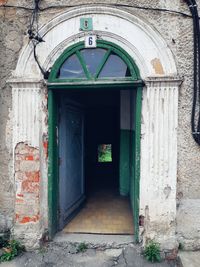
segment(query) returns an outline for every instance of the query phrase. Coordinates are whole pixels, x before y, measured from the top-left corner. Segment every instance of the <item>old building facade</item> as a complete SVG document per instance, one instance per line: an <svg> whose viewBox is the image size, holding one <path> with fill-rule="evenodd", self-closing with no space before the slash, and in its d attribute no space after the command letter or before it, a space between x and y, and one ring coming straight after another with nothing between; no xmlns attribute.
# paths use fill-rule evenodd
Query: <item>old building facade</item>
<svg viewBox="0 0 200 267"><path fill-rule="evenodd" d="M156 239L164 249L175 249L181 242L185 249L199 249L200 245L199 227L200 215L200 181L199 146L194 140L191 133L191 116L194 84L193 77L194 66L193 53L193 21L186 1L180 0L171 1L165 0L119 1L82 1L51 1L45 0L39 1L38 20L39 31L35 20L32 29L45 41L38 44L34 53L33 43L27 34L35 5L35 1L9 1L0 1L1 38L0 43L1 66L0 73L1 114L0 171L0 233L10 230L15 237L21 239L29 247L37 247L45 234L52 236L57 230L59 195L59 152L61 148L58 122L56 116L58 92L86 88L120 90L120 135L126 130L133 132L134 149L126 149L126 153L133 154L128 159L132 164L132 174L126 172L120 164L120 194L130 194L133 210L136 239L145 242L150 239ZM59 80L63 62L75 54L79 56L81 49L105 49L108 55L117 55L127 64L131 74L122 79L117 76L112 79L104 74L103 78L90 76L86 66L81 62L87 77L76 76ZM91 48L86 48L84 43L88 36L93 36L97 44ZM38 68L37 59L42 69ZM135 106L132 114L131 105ZM126 106L131 99L129 108ZM44 77L47 70L49 75ZM134 123L131 122L132 115Z"/></svg>

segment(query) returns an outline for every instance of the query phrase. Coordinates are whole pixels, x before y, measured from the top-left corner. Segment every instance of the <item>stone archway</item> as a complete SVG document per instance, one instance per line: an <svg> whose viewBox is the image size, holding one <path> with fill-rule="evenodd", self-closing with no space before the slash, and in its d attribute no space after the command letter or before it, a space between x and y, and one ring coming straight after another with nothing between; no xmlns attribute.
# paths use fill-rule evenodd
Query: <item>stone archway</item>
<svg viewBox="0 0 200 267"><path fill-rule="evenodd" d="M40 34L46 41L37 48L39 60L45 69L49 69L66 48L75 43L84 40L85 33L79 31L79 21L80 17L92 16L93 20L94 33L101 39L115 43L124 49L135 61L140 70L141 76L147 85L143 91L142 116L141 149L140 215L145 217L144 224L141 229L145 229L143 238L156 238L163 243L168 243L171 248L175 246L176 191L176 181L177 155L176 140L178 100L178 89L180 81L177 77L176 63L171 52L164 39L146 22L128 12L108 7L92 7L76 8L60 14L39 30ZM21 238L25 238L28 245L32 246L37 243L48 227L47 186L48 182L47 167L47 141L48 137L47 120L47 100L46 87L33 56L33 49L31 44L27 44L21 53L16 69L10 82L13 94L13 149L14 171L16 186L16 201L15 210L16 216L14 234ZM23 151L27 155L23 157Z"/></svg>

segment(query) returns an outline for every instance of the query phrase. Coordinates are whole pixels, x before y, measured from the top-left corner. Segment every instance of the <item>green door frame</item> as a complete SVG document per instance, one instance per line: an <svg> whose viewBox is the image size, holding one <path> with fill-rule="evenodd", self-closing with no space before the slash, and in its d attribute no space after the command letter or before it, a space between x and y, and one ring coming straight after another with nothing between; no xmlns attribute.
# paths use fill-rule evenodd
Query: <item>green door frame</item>
<svg viewBox="0 0 200 267"><path fill-rule="evenodd" d="M97 76L91 78L84 66L84 70L86 73L87 80L75 79L77 80L59 80L57 77L57 72L67 57L69 57L72 53L76 53L80 58L79 50L85 46L82 42L72 46L65 51L58 59L55 63L50 74L48 81L48 130L49 134L48 147L48 198L49 232L50 239L52 238L58 229L58 220L59 216L58 201L58 184L59 180L58 163L59 163L58 154L58 111L56 97L56 92L58 89L71 90L80 90L84 91L89 89L93 91L97 89L110 90L122 89L137 90L136 95L135 122L135 133L133 137L135 155L133 155L133 166L132 171L134 187L134 199L131 201L133 206L134 216L134 235L136 243L139 239L139 202L140 168L140 142L141 120L142 94L143 81L140 78L139 71L135 63L126 52L119 47L112 43L104 41L98 41L96 46L107 48L109 51L105 57L103 64L105 63L111 50L120 56L128 66L133 77L119 80L104 79L99 81ZM84 62L80 63L84 65ZM100 74L100 69L98 71Z"/></svg>

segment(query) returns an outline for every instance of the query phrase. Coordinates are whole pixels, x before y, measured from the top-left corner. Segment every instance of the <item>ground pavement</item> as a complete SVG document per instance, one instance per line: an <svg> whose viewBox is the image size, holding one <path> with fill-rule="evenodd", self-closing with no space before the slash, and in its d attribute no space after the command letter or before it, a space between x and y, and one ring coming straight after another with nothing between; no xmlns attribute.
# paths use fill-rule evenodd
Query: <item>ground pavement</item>
<svg viewBox="0 0 200 267"><path fill-rule="evenodd" d="M32 252L26 252L11 262L5 263L0 264L0 267L55 267L112 267L116 266L117 267L180 267L182 266L175 262L164 262L155 264L150 263L146 261L143 257L140 252L140 248L132 243L122 244L124 243L119 244L115 243L115 247L108 243L107 244L93 245L90 243L65 242L61 239L59 242L55 241L49 243L40 249L36 251Z"/></svg>

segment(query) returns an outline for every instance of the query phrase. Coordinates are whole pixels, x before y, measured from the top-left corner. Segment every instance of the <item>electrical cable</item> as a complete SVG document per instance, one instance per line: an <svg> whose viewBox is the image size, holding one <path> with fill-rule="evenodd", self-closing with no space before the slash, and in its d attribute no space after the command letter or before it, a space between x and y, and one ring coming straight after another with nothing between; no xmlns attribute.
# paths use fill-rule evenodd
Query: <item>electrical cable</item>
<svg viewBox="0 0 200 267"><path fill-rule="evenodd" d="M196 94L193 105L195 106L194 110L193 119L193 124L195 128L194 137L195 141L200 145L200 27L199 23L198 14L197 4L195 0L192 0L192 2L194 9L194 15L196 26L196 33L197 51L196 55L197 61L196 59L197 68L196 66L197 71L196 75L197 75L196 81L197 85L196 86L196 90L195 94ZM196 124L195 121L195 120L197 120ZM195 39L194 40L195 42Z"/></svg>
<svg viewBox="0 0 200 267"><path fill-rule="evenodd" d="M199 26L199 19L197 22L197 14L198 16L197 10L195 7L196 3L192 0L193 10L194 18L194 22L196 30L194 38L194 42L197 44L196 55L195 54L196 60L195 59L196 69L196 78L195 80L196 84L194 94L193 103L192 114L192 118L193 124L192 122L192 127L194 131L193 134L195 141L199 144L200 144L199 139L198 128L199 128L197 123L195 123L196 117L197 101L198 97L199 81L200 76L199 73L199 50L200 40L199 35L200 31Z"/></svg>
<svg viewBox="0 0 200 267"><path fill-rule="evenodd" d="M158 8L145 7L133 5L119 4L112 4L107 3L106 6L122 7L135 8L133 9L147 10L156 11L172 13L183 16L192 18L192 16L183 12L181 12L173 10ZM40 8L40 11L44 11L49 9L65 7L70 8L80 6L78 5L65 5L63 6L48 6L44 8ZM92 3L89 3L85 4L81 4L81 6L86 6L94 4ZM104 3L99 3L94 5L100 5L102 6L103 4L105 5L105 3Z"/></svg>
<svg viewBox="0 0 200 267"><path fill-rule="evenodd" d="M106 4L107 5L105 6L118 7L125 7L137 9L142 10L163 12L172 13L177 15L181 15L185 17L192 18L192 16L186 13L168 9L157 8L145 7L133 5L119 4L109 3L111 4ZM39 7L39 11L45 11L51 9L63 8L67 8L80 7L80 5L52 5L54 6L49 6L42 8ZM8 5L2 5L0 8L3 7L24 9L25 10L32 11L35 9L22 6ZM87 6L95 3L88 3L86 4L81 4L81 6ZM94 5L104 6L105 4L106 3L99 3Z"/></svg>
<svg viewBox="0 0 200 267"><path fill-rule="evenodd" d="M45 71L41 66L37 57L36 50L37 43L36 45L32 40L33 46L34 58L40 70L43 75L44 79L48 79L49 73L49 71Z"/></svg>
<svg viewBox="0 0 200 267"><path fill-rule="evenodd" d="M198 11L196 1L192 0L195 7L194 12L195 10L195 15L197 28L197 32L198 46L198 56L197 54L198 58L198 89L196 93L197 94L197 98L196 100L198 107L197 106L199 114L198 115L197 129L196 137L198 141L199 146L200 144L200 28L198 16Z"/></svg>
<svg viewBox="0 0 200 267"><path fill-rule="evenodd" d="M13 8L22 9L28 11L33 11L34 9L35 8L30 8L22 6L8 5L4 5L6 4L2 5L1 4L0 8Z"/></svg>
<svg viewBox="0 0 200 267"><path fill-rule="evenodd" d="M48 79L49 73L49 71L45 71L42 67L38 59L36 51L36 48L39 43L44 42L44 41L40 35L39 36L38 16L39 6L39 2L42 0L34 0L35 6L33 10L32 11L32 15L30 21L30 25L28 31L29 38L32 42L33 46L33 50L34 58L40 70L43 75L44 79Z"/></svg>
<svg viewBox="0 0 200 267"><path fill-rule="evenodd" d="M193 89L193 99L192 108L191 121L191 125L192 135L196 143L200 145L200 33L199 18L196 0L185 0L189 8L192 15L193 20L193 24L194 52L194 60L193 81L194 82ZM196 105L199 104L198 106ZM196 121L197 118L197 123Z"/></svg>

